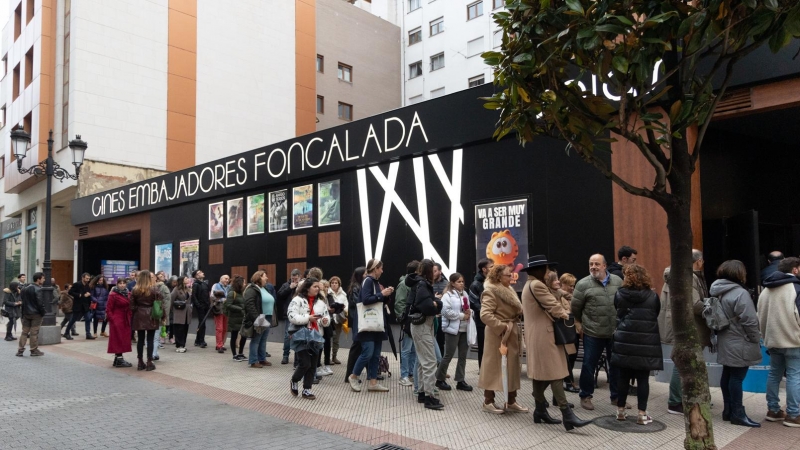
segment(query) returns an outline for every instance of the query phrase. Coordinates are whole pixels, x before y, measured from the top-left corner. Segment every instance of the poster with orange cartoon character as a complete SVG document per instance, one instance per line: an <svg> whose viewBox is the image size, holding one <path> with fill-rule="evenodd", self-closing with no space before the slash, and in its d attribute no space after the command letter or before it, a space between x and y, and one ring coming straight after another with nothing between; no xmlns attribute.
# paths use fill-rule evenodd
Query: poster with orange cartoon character
<svg viewBox="0 0 800 450"><path fill-rule="evenodd" d="M528 199L521 199L475 205L476 237L476 252L477 260L488 258L493 260L495 264L503 264L512 267L512 286L519 292L524 286L528 275L521 271L528 258Z"/></svg>

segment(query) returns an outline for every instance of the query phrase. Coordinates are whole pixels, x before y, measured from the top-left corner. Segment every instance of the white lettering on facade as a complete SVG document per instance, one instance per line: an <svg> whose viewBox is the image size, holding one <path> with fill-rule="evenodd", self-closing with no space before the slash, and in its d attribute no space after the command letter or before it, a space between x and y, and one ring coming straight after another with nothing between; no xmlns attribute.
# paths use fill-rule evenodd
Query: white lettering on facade
<svg viewBox="0 0 800 450"><path fill-rule="evenodd" d="M315 165L311 163L308 159L310 152L310 148L312 143L316 141L322 142L323 140L317 137L310 140L305 149L305 156L306 162L310 168L314 168L315 169L321 166L325 161L326 152L323 148L322 153L322 157L319 163Z"/></svg>
<svg viewBox="0 0 800 450"><path fill-rule="evenodd" d="M395 117L391 117L384 120L384 148L386 152L392 151L400 147L403 143L404 138L406 129L404 123L399 119ZM388 139L389 122L394 121L399 123L401 127L402 131L400 138L397 144L391 147L389 146Z"/></svg>

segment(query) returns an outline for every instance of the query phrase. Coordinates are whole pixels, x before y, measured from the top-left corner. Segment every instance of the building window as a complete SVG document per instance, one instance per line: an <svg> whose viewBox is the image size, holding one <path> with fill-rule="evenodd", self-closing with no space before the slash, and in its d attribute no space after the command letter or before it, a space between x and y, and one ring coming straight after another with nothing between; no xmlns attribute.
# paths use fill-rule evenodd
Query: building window
<svg viewBox="0 0 800 450"><path fill-rule="evenodd" d="M433 36L441 33L444 31L443 18L444 17L440 17L440 18L434 20L430 22L430 36Z"/></svg>
<svg viewBox="0 0 800 450"><path fill-rule="evenodd" d="M468 79L468 87L470 88L485 84L485 79L484 75L480 75Z"/></svg>
<svg viewBox="0 0 800 450"><path fill-rule="evenodd" d="M422 38L421 31L421 27L416 28L416 29L409 31L408 45L410 46L417 43L421 42Z"/></svg>
<svg viewBox="0 0 800 450"><path fill-rule="evenodd" d="M409 12L413 11L420 8L421 6L421 0L409 0Z"/></svg>
<svg viewBox="0 0 800 450"><path fill-rule="evenodd" d="M7 69L8 55L6 54L2 59L2 63L0 68L2 71L2 75L0 75L0 79L3 79L7 73Z"/></svg>
<svg viewBox="0 0 800 450"><path fill-rule="evenodd" d="M422 75L422 61L418 61L409 65L409 79L415 78Z"/></svg>
<svg viewBox="0 0 800 450"><path fill-rule="evenodd" d="M444 53L440 53L436 55L435 55L430 58L431 62L431 66L430 71L434 71L443 68L445 65Z"/></svg>
<svg viewBox="0 0 800 450"><path fill-rule="evenodd" d="M419 95L409 98L408 104L415 104L420 102L423 101L423 95L419 94L421 95Z"/></svg>
<svg viewBox="0 0 800 450"><path fill-rule="evenodd" d="M349 121L353 121L353 106L345 103L339 102L338 105L338 118L344 120Z"/></svg>
<svg viewBox="0 0 800 450"><path fill-rule="evenodd" d="M338 79L347 82L352 83L352 67L343 63L338 63Z"/></svg>
<svg viewBox="0 0 800 450"><path fill-rule="evenodd" d="M324 73L324 56L320 55L316 55L316 71L320 73Z"/></svg>
<svg viewBox="0 0 800 450"><path fill-rule="evenodd" d="M12 101L16 100L19 96L20 82L20 64L17 64L13 71L12 95Z"/></svg>
<svg viewBox="0 0 800 450"><path fill-rule="evenodd" d="M30 23L34 15L34 0L27 0L26 11L26 24Z"/></svg>
<svg viewBox="0 0 800 450"><path fill-rule="evenodd" d="M0 128L2 128L5 126L6 120L6 107L5 105L0 108Z"/></svg>
<svg viewBox="0 0 800 450"><path fill-rule="evenodd" d="M501 30L499 30L494 32L493 37L493 47L496 48L501 46L502 42L503 34Z"/></svg>
<svg viewBox="0 0 800 450"><path fill-rule="evenodd" d="M22 18L22 3L20 3L15 10L14 15L14 42L18 39L21 34Z"/></svg>
<svg viewBox="0 0 800 450"><path fill-rule="evenodd" d="M471 20L483 15L483 0L478 1L467 6L467 20Z"/></svg>
<svg viewBox="0 0 800 450"><path fill-rule="evenodd" d="M316 103L316 110L318 114L324 114L324 97L322 96L317 96Z"/></svg>
<svg viewBox="0 0 800 450"><path fill-rule="evenodd" d="M31 84L33 76L33 57L34 51L32 46L28 51L25 56L25 89Z"/></svg>
<svg viewBox="0 0 800 450"><path fill-rule="evenodd" d="M470 57L477 55L483 52L483 42L484 38L482 36L468 42L467 51L467 56Z"/></svg>
<svg viewBox="0 0 800 450"><path fill-rule="evenodd" d="M5 156L0 156L0 178L1 180L4 176L5 164Z"/></svg>
<svg viewBox="0 0 800 450"><path fill-rule="evenodd" d="M505 0L493 0L493 9L496 9L504 6L505 2Z"/></svg>
<svg viewBox="0 0 800 450"><path fill-rule="evenodd" d="M433 99L445 95L445 88L441 87L430 92L430 98Z"/></svg>

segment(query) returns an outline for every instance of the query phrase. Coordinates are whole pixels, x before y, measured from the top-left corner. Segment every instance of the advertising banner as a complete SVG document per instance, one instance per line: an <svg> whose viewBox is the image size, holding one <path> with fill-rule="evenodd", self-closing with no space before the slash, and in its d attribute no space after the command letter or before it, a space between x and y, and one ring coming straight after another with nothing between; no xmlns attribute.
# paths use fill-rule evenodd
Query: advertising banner
<svg viewBox="0 0 800 450"><path fill-rule="evenodd" d="M528 199L514 200L475 205L476 251L477 260L488 258L493 260L495 264L503 264L512 267L512 285L517 292L521 291L527 279L527 274L521 271L528 259Z"/></svg>
<svg viewBox="0 0 800 450"><path fill-rule="evenodd" d="M191 277L193 271L197 270L199 267L200 254L199 249L199 239L195 240L181 241L179 245L180 251L180 260L181 264L180 269L180 275L183 276Z"/></svg>
<svg viewBox="0 0 800 450"><path fill-rule="evenodd" d="M227 228L227 238L238 237L243 235L244 214L243 203L243 198L227 200L227 219L228 223Z"/></svg>
<svg viewBox="0 0 800 450"><path fill-rule="evenodd" d="M223 238L225 218L224 217L224 207L223 202L209 203L209 240L218 239Z"/></svg>
<svg viewBox="0 0 800 450"><path fill-rule="evenodd" d="M313 185L309 184L310 185L300 186L293 188L293 229L301 229L313 227Z"/></svg>
<svg viewBox="0 0 800 450"><path fill-rule="evenodd" d="M159 244L155 245L155 272L164 271L167 279L172 276L172 266L173 262L172 253L172 243L166 243L164 244Z"/></svg>
<svg viewBox="0 0 800 450"><path fill-rule="evenodd" d="M125 278L129 276L131 272L138 270L138 261L110 260L101 260L101 271L106 280L109 285L116 284L116 280L120 278Z"/></svg>
<svg viewBox="0 0 800 450"><path fill-rule="evenodd" d="M287 191L285 188L284 190L274 191L269 193L269 233L288 230L288 214Z"/></svg>
<svg viewBox="0 0 800 450"><path fill-rule="evenodd" d="M249 235L264 233L265 227L264 206L265 194L259 194L252 196L248 196L247 201L248 205L247 216L248 220L247 233Z"/></svg>
<svg viewBox="0 0 800 450"><path fill-rule="evenodd" d="M340 223L340 180L334 180L330 181L318 183L318 191L319 197L318 201L319 219L319 226L336 225Z"/></svg>

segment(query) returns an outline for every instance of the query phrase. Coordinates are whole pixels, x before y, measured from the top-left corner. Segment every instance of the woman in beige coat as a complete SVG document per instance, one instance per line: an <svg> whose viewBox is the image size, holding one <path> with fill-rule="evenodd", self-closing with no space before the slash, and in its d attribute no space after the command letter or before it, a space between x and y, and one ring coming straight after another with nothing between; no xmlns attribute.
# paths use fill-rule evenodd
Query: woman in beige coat
<svg viewBox="0 0 800 450"><path fill-rule="evenodd" d="M536 405L533 415L535 423L560 424L560 421L550 416L547 410L547 402L544 395L546 388L550 385L563 417L566 430L584 426L592 422L578 419L569 406L563 388L562 381L568 372L565 345L555 345L554 320L569 318L569 311L542 281L549 270L548 266L557 264L548 261L544 255L536 255L531 257L525 270L528 274L528 280L522 292L522 302L525 326L525 340L527 351L527 375L533 382L533 393Z"/></svg>
<svg viewBox="0 0 800 450"><path fill-rule="evenodd" d="M504 265L495 265L488 274L481 297L481 308L480 319L486 326L483 361L481 366L478 386L484 390L484 411L496 414L507 412L527 412L529 409L516 403L516 395L520 385L520 367L517 363L520 353L519 333L517 323L522 312L522 306L515 291L510 287L511 269ZM494 405L495 391L503 391L502 359L500 351L500 344L505 333L510 333L507 340L508 401L501 410Z"/></svg>

